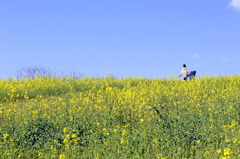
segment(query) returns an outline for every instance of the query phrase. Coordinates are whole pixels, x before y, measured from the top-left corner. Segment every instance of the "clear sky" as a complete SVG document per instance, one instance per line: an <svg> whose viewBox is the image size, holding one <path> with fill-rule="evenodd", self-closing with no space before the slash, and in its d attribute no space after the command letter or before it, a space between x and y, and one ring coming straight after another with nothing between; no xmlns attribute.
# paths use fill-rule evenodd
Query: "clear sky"
<svg viewBox="0 0 240 159"><path fill-rule="evenodd" d="M0 78L6 78L12 75L19 69L23 67L39 66L48 68L59 71L71 71L83 73L86 76L105 76L107 72L119 77L133 76L134 77L160 78L172 74L179 75L182 65L185 63L190 71L197 70L197 76L210 75L221 75L223 71L226 75L240 74L240 0L121 0L7 0L0 0Z"/></svg>

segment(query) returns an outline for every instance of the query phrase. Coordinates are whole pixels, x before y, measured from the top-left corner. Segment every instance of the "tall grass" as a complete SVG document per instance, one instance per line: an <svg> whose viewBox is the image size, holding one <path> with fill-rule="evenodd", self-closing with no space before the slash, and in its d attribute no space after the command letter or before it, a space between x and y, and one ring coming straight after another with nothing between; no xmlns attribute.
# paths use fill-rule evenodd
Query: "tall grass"
<svg viewBox="0 0 240 159"><path fill-rule="evenodd" d="M95 79L91 78L73 79L42 78L6 81L0 81L0 158L90 158L236 158L240 158L240 117L240 95L240 76L212 77L204 77L185 82L174 78L170 80L162 79L130 78L119 79L107 78L101 78Z"/></svg>

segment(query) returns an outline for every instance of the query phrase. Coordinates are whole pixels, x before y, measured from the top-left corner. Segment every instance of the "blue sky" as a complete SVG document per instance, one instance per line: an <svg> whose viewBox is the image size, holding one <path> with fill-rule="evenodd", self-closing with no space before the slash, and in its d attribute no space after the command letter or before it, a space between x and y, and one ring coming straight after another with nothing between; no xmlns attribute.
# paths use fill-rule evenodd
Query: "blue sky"
<svg viewBox="0 0 240 159"><path fill-rule="evenodd" d="M67 1L63 0L43 0L39 1L27 0L2 0L0 3L0 53L1 57L0 68L0 78L6 78L14 74L19 69L24 67L39 66L48 68L54 70L66 72L71 71L83 73L86 76L105 76L107 72L119 77L124 77L128 76L154 78L163 77L173 74L177 76L180 72L183 63L187 64L188 70L197 70L197 76L212 75L221 75L223 71L228 75L239 74L240 70L239 64L240 58L240 0L174 0L170 1L156 0L74 0Z"/></svg>

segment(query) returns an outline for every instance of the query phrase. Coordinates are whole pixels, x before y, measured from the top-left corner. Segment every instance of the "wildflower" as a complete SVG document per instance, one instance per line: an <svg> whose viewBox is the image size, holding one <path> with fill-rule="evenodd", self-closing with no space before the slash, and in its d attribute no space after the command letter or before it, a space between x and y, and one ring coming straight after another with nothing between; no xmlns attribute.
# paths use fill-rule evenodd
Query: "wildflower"
<svg viewBox="0 0 240 159"><path fill-rule="evenodd" d="M231 126L235 126L237 122L235 121L237 120L232 120L231 122Z"/></svg>
<svg viewBox="0 0 240 159"><path fill-rule="evenodd" d="M229 138L226 138L225 140L227 143L231 141Z"/></svg>
<svg viewBox="0 0 240 159"><path fill-rule="evenodd" d="M208 156L210 154L209 151L205 151L204 156Z"/></svg>
<svg viewBox="0 0 240 159"><path fill-rule="evenodd" d="M51 152L54 148L54 146L52 144L50 147Z"/></svg>
<svg viewBox="0 0 240 159"><path fill-rule="evenodd" d="M66 137L63 142L66 143L70 142L69 141Z"/></svg>
<svg viewBox="0 0 240 159"><path fill-rule="evenodd" d="M224 155L230 155L232 153L230 148L226 148L225 150L224 148Z"/></svg>
<svg viewBox="0 0 240 159"><path fill-rule="evenodd" d="M75 133L76 134L72 134L72 138L77 138L77 134Z"/></svg>
<svg viewBox="0 0 240 159"><path fill-rule="evenodd" d="M128 132L124 129L122 132L122 136L125 136L127 133Z"/></svg>
<svg viewBox="0 0 240 159"><path fill-rule="evenodd" d="M6 139L9 137L9 134L3 134L3 138Z"/></svg>
<svg viewBox="0 0 240 159"><path fill-rule="evenodd" d="M113 133L116 134L117 130L118 129L113 129Z"/></svg>
<svg viewBox="0 0 240 159"><path fill-rule="evenodd" d="M158 143L158 139L153 139L152 142L156 144Z"/></svg>
<svg viewBox="0 0 240 159"><path fill-rule="evenodd" d="M120 144L127 144L128 142L129 141L122 138Z"/></svg>
<svg viewBox="0 0 240 159"><path fill-rule="evenodd" d="M218 154L221 154L222 152L221 148L220 150L219 148L217 151Z"/></svg>
<svg viewBox="0 0 240 159"><path fill-rule="evenodd" d="M236 138L234 138L233 141L233 143L237 143L238 139Z"/></svg>
<svg viewBox="0 0 240 159"><path fill-rule="evenodd" d="M5 153L6 156L10 155L10 150L6 150Z"/></svg>
<svg viewBox="0 0 240 159"><path fill-rule="evenodd" d="M63 154L62 153L59 157L59 159L65 159L67 157Z"/></svg>
<svg viewBox="0 0 240 159"><path fill-rule="evenodd" d="M161 154L156 154L157 159L165 159L167 158L162 156L164 155Z"/></svg>
<svg viewBox="0 0 240 159"><path fill-rule="evenodd" d="M70 134L68 134L67 133L66 138L70 138Z"/></svg>
<svg viewBox="0 0 240 159"><path fill-rule="evenodd" d="M232 157L228 156L224 156L219 159L230 159Z"/></svg>
<svg viewBox="0 0 240 159"><path fill-rule="evenodd" d="M40 151L38 154L39 157L42 157L43 155L42 151L41 153Z"/></svg>
<svg viewBox="0 0 240 159"><path fill-rule="evenodd" d="M66 133L68 132L69 128L68 127L64 127L64 128L63 132Z"/></svg>

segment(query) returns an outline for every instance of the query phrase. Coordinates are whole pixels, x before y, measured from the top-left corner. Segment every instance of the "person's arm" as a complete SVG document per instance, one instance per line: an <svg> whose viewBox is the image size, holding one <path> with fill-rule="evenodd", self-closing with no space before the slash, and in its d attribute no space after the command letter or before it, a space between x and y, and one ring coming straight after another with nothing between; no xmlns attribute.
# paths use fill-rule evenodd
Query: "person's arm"
<svg viewBox="0 0 240 159"><path fill-rule="evenodd" d="M179 76L178 77L182 76L182 71L181 71Z"/></svg>

